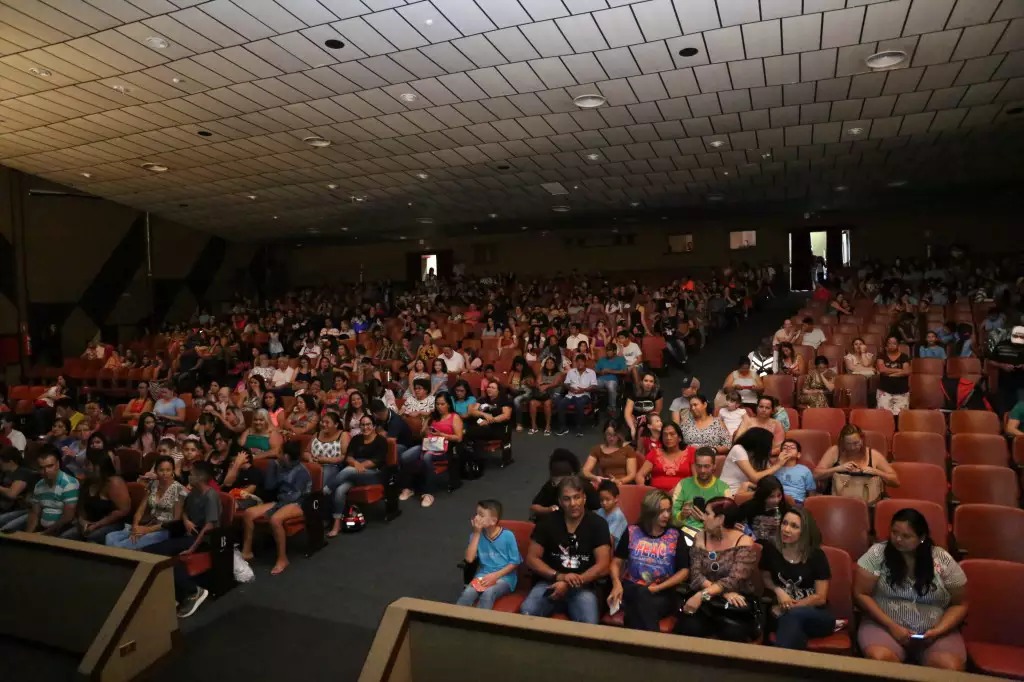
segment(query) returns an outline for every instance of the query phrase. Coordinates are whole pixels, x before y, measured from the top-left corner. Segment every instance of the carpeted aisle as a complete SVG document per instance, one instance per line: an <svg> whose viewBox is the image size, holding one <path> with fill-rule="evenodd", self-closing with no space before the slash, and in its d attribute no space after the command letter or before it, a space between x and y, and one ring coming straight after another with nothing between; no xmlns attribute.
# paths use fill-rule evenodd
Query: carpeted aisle
<svg viewBox="0 0 1024 682"><path fill-rule="evenodd" d="M344 681L356 679L382 613L390 601L405 596L452 602L461 590L461 573L456 567L462 556L476 499L495 498L503 502L507 519L526 519L530 500L546 478L546 458L555 447L568 447L582 459L600 437L593 427L582 438L516 434L512 445L516 464L504 470L489 469L481 480L469 482L452 496L441 491L433 508L422 509L412 500L403 506L403 515L389 525L373 518L364 533L336 538L316 556L306 560L296 551L290 568L281 576L268 575L273 559L270 547L266 545L255 561L256 581L238 587L220 600L207 602L196 615L182 623L185 646L147 678L156 682L189 680L243 679L249 682L310 678ZM740 356L749 353L761 338L774 332L784 317L793 314L801 302L795 297L775 300L767 309L752 316L738 330L719 335L690 363L710 400ZM665 408L681 392L677 371L664 378Z"/></svg>

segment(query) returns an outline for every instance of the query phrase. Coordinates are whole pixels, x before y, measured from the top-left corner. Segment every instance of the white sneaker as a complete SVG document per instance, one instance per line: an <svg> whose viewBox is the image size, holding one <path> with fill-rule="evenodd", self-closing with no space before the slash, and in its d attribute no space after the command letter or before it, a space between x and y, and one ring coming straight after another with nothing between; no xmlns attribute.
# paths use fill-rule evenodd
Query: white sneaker
<svg viewBox="0 0 1024 682"><path fill-rule="evenodd" d="M434 503L435 499L432 495L427 494L422 496L421 501L421 507L426 508L430 507Z"/></svg>
<svg viewBox="0 0 1024 682"><path fill-rule="evenodd" d="M410 489L403 489L399 496L399 501L406 501L413 497L415 493Z"/></svg>

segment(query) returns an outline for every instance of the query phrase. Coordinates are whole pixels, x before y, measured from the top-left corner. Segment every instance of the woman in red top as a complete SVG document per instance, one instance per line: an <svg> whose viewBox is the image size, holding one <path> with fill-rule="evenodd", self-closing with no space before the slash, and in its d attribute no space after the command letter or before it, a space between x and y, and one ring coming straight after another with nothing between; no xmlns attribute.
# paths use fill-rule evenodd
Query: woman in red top
<svg viewBox="0 0 1024 682"><path fill-rule="evenodd" d="M681 479L690 477L695 448L684 443L680 427L674 423L668 423L663 426L661 433L660 448L653 448L648 452L643 465L637 474L636 481L637 485L645 485L646 476L650 475L650 485L667 492L672 492Z"/></svg>

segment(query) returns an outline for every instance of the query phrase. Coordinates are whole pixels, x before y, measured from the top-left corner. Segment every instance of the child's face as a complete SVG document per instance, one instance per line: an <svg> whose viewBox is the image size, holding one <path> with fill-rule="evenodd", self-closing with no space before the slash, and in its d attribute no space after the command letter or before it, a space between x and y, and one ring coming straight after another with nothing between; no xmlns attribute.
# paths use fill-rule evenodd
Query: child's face
<svg viewBox="0 0 1024 682"><path fill-rule="evenodd" d="M476 512L476 518L481 527L485 529L491 528L498 524L498 520L494 513L481 507L477 507Z"/></svg>
<svg viewBox="0 0 1024 682"><path fill-rule="evenodd" d="M727 400L727 405L729 409L734 410L740 409L741 402L737 400L732 400Z"/></svg>
<svg viewBox="0 0 1024 682"><path fill-rule="evenodd" d="M610 513L618 506L618 498L609 491L601 491L599 494L601 508L604 509L606 513Z"/></svg>

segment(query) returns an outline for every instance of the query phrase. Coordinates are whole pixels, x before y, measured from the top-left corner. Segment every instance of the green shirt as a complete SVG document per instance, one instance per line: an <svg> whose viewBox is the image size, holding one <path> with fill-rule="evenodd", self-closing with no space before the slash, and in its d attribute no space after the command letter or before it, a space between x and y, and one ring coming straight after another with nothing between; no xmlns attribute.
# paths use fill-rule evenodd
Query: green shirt
<svg viewBox="0 0 1024 682"><path fill-rule="evenodd" d="M1017 420L1020 422L1024 422L1024 401L1018 401L1012 409L1009 415L1009 419L1013 420Z"/></svg>
<svg viewBox="0 0 1024 682"><path fill-rule="evenodd" d="M685 526L699 530L703 529L703 522L689 517L684 519L682 515L683 506L700 496L707 500L728 495L729 486L717 477L713 477L712 482L706 487L700 485L695 477L690 477L681 480L676 486L672 494L673 499L672 514L673 524L677 527Z"/></svg>

